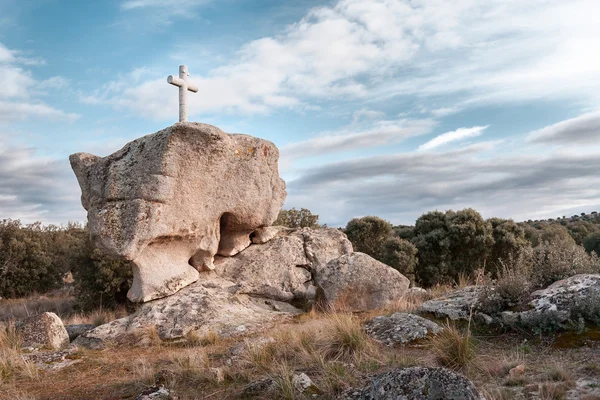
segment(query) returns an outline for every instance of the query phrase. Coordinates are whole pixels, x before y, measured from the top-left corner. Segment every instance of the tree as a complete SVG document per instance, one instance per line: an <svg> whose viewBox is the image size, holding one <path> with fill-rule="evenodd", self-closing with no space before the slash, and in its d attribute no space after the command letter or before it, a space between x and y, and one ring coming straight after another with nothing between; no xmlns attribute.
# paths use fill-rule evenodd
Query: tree
<svg viewBox="0 0 600 400"><path fill-rule="evenodd" d="M303 208L299 210L293 208L289 210L281 210L276 221L275 220L274 225L281 226L285 226L291 228L302 228L306 227L315 229L320 227L319 222L318 224L319 215L312 214L310 210Z"/></svg>
<svg viewBox="0 0 600 400"><path fill-rule="evenodd" d="M415 227L415 236L411 242L418 248L418 268L415 269L415 276L417 281L424 286L431 286L437 283L449 280L450 256L450 249L449 228L446 214L438 211L433 211L422 215L416 222Z"/></svg>
<svg viewBox="0 0 600 400"><path fill-rule="evenodd" d="M392 226L390 223L376 216L367 216L360 218L355 218L349 221L344 231L353 245L355 251L366 253L376 259L382 260L382 246L385 240L391 236L393 231Z"/></svg>
<svg viewBox="0 0 600 400"><path fill-rule="evenodd" d="M494 242L491 253L487 270L492 272L495 276L499 272L502 261L506 262L510 259L515 260L523 248L531 247L530 243L527 239L524 229L512 220L496 218L492 218L487 220L491 225Z"/></svg>
<svg viewBox="0 0 600 400"><path fill-rule="evenodd" d="M553 224L542 226L538 240L538 245L546 243L552 243L557 244L559 243L567 245L576 244L574 239L570 234L568 229L561 225Z"/></svg>
<svg viewBox="0 0 600 400"><path fill-rule="evenodd" d="M417 248L410 242L404 239L397 237L390 237L382 243L381 255L382 255L381 261L397 270L412 281L414 281L414 270L417 263Z"/></svg>
<svg viewBox="0 0 600 400"><path fill-rule="evenodd" d="M419 262L416 271L416 276L420 283L427 287L441 282L456 281L461 274L470 275L478 268L484 267L494 242L491 225L483 219L479 213L472 209L467 209L456 212L450 210L445 213L437 211L426 213L417 220L415 228L415 237L412 242L418 249Z"/></svg>
<svg viewBox="0 0 600 400"><path fill-rule="evenodd" d="M583 245L586 251L591 254L593 252L600 256L600 232L594 232L587 236L583 241Z"/></svg>

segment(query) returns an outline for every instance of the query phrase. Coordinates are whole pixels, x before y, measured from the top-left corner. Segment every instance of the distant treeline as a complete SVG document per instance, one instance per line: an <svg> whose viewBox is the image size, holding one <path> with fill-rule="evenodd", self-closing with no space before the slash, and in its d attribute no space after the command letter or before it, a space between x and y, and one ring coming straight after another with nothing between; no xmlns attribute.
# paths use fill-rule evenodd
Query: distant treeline
<svg viewBox="0 0 600 400"><path fill-rule="evenodd" d="M459 211L433 211L422 215L413 226L395 225L375 216L352 219L343 230L354 245L355 250L366 253L398 270L417 284L426 287L441 283L456 282L463 276L472 276L483 273L495 278L505 265L517 259L539 266L544 263L562 263L557 271L598 271L600 267L596 254L600 253L600 215L594 213L553 220L516 222L512 220L495 218L485 220L473 208ZM71 223L65 226L44 226L40 223L24 225L17 220L1 220L0 225L0 297L20 297L35 293L44 293L64 285L63 279L68 273L73 273L76 296L81 309L109 307L126 302L126 293L131 283L132 274L129 262L108 256L92 246L86 226ZM305 209L282 210L275 224L296 228L304 227L320 228L318 216ZM559 272L554 278L560 278L565 272Z"/></svg>

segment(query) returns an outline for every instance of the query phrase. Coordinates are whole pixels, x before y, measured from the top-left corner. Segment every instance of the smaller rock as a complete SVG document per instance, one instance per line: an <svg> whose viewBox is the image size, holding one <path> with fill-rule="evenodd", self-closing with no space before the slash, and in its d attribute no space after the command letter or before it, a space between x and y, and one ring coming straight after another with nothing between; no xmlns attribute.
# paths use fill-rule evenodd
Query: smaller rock
<svg viewBox="0 0 600 400"><path fill-rule="evenodd" d="M378 341L388 346L392 346L396 344L405 344L417 340L426 338L430 335L434 335L444 330L438 324L414 314L397 312L389 317L385 316L379 316L366 323L365 328L366 333Z"/></svg>
<svg viewBox="0 0 600 400"><path fill-rule="evenodd" d="M384 373L371 376L368 383L360 389L350 389L344 392L340 398L346 400L397 400L401 399L420 400L486 400L483 396L479 393L471 381L464 376L444 368L411 367L395 369Z"/></svg>
<svg viewBox="0 0 600 400"><path fill-rule="evenodd" d="M54 349L58 349L69 344L69 336L60 318L54 313L47 312L30 317L18 323L16 328L22 339L22 347L38 347Z"/></svg>
<svg viewBox="0 0 600 400"><path fill-rule="evenodd" d="M173 399L173 397L168 389L164 387L153 386L145 390L136 397L136 400L169 400Z"/></svg>
<svg viewBox="0 0 600 400"><path fill-rule="evenodd" d="M277 388L277 384L274 379L270 378L266 378L258 381L253 382L246 386L242 392L240 397L243 399L270 398L268 396L269 394L273 395Z"/></svg>
<svg viewBox="0 0 600 400"><path fill-rule="evenodd" d="M277 236L283 232L289 232L293 230L293 229L281 226L270 226L256 229L251 235L252 243L257 244L263 244L269 241Z"/></svg>
<svg viewBox="0 0 600 400"><path fill-rule="evenodd" d="M209 368L207 372L208 377L214 382L221 383L225 380L225 376L222 368Z"/></svg>
<svg viewBox="0 0 600 400"><path fill-rule="evenodd" d="M294 374L292 378L292 383L295 389L299 392L305 394L316 394L320 392L318 388L308 376L304 372L299 374Z"/></svg>
<svg viewBox="0 0 600 400"><path fill-rule="evenodd" d="M525 366L521 364L509 370L509 375L511 378L515 378L523 376L525 372Z"/></svg>
<svg viewBox="0 0 600 400"><path fill-rule="evenodd" d="M424 302L420 307L419 312L433 314L437 317L442 318L448 318L452 320L468 320L472 310L476 310L479 302L480 295L485 288L482 286L469 286L464 288L456 290L445 296Z"/></svg>
<svg viewBox="0 0 600 400"><path fill-rule="evenodd" d="M65 328L68 334L70 342L74 340L79 336L86 332L91 330L95 328L95 325L89 324L76 324L72 325L66 325Z"/></svg>

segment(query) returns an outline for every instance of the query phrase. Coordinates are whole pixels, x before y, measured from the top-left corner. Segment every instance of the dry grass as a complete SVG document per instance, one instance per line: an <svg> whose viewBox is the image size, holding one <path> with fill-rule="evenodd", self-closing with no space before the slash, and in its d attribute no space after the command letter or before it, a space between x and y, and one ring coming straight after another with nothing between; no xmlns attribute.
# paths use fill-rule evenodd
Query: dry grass
<svg viewBox="0 0 600 400"><path fill-rule="evenodd" d="M472 337L469 326L464 332L455 325L448 322L445 326L443 331L431 339L430 347L440 364L450 369L457 370L468 371L474 364L475 358L477 354L475 339Z"/></svg>
<svg viewBox="0 0 600 400"><path fill-rule="evenodd" d="M46 312L52 312L62 317L66 317L72 313L75 303L74 297L68 296L48 297L35 294L24 298L14 299L4 299L0 300L0 322L11 320L20 320L32 315L40 314Z"/></svg>
<svg viewBox="0 0 600 400"><path fill-rule="evenodd" d="M101 309L86 313L77 313L62 317L64 325L79 324L90 324L97 326L119 319L128 315L126 308L118 308L113 310L109 309Z"/></svg>
<svg viewBox="0 0 600 400"><path fill-rule="evenodd" d="M0 326L0 383L7 383L18 377L25 377L29 379L34 379L38 377L37 369L34 364L23 359L21 355L21 340L15 329L14 324L10 323L5 326Z"/></svg>

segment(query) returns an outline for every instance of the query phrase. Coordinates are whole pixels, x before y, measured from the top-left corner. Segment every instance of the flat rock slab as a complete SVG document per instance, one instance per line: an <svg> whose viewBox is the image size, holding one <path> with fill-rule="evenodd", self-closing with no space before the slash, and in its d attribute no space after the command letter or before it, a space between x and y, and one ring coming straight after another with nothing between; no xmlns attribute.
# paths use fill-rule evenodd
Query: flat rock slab
<svg viewBox="0 0 600 400"><path fill-rule="evenodd" d="M155 329L161 340L175 340L184 338L189 332L195 332L200 335L213 332L223 336L236 336L257 330L261 330L282 319L302 312L287 303L261 298L256 298L237 292L237 285L214 275L213 279L195 283L167 298L145 303L136 313L100 326L79 336L73 343L90 348L102 348L109 342L118 342L130 335L148 329Z"/></svg>
<svg viewBox="0 0 600 400"><path fill-rule="evenodd" d="M25 319L16 324L16 329L22 339L22 347L58 349L69 344L69 336L60 318L54 313L46 312L41 314L32 316Z"/></svg>
<svg viewBox="0 0 600 400"><path fill-rule="evenodd" d="M439 318L448 318L452 320L468 320L472 310L477 309L477 305L481 294L484 289L482 286L470 286L454 291L444 296L424 302L419 309L419 313L427 313L432 314Z"/></svg>
<svg viewBox="0 0 600 400"><path fill-rule="evenodd" d="M344 392L340 399L349 400L486 400L483 396L479 393L471 381L464 376L443 368L414 367L410 368L397 369L370 377L369 382L363 387L359 389L350 389Z"/></svg>
<svg viewBox="0 0 600 400"><path fill-rule="evenodd" d="M425 339L440 332L444 329L434 322L414 314L397 312L389 316L380 316L368 321L365 325L365 330L367 334L376 340L388 346L407 344L416 340Z"/></svg>
<svg viewBox="0 0 600 400"><path fill-rule="evenodd" d="M22 354L22 358L27 361L34 363L38 369L53 371L59 370L78 363L82 361L76 354L79 350L77 346L70 346L58 351L45 351L35 350L29 353L25 352Z"/></svg>
<svg viewBox="0 0 600 400"><path fill-rule="evenodd" d="M89 324L73 324L71 325L65 325L65 328L69 336L70 341L72 341L82 334L86 332L95 328L95 325Z"/></svg>

